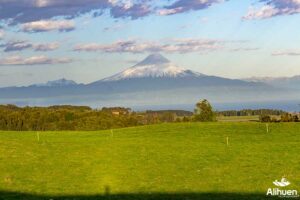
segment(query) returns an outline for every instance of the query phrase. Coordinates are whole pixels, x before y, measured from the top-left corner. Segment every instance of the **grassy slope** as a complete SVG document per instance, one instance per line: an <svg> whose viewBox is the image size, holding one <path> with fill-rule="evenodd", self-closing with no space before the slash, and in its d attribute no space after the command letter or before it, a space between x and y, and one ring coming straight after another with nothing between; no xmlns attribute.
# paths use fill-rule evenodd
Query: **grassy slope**
<svg viewBox="0 0 300 200"><path fill-rule="evenodd" d="M260 123L188 123L184 124L166 124L142 127L122 129L112 131L84 132L41 132L39 143L36 132L0 132L0 191L12 191L52 195L61 195L65 194L80 195L102 194L106 191L111 194L128 193L132 194L153 192L164 193L254 193L265 193L275 179L280 179L284 175L292 184L291 188L300 189L300 124L289 123L270 124L270 133L266 133L265 125ZM225 145L227 135L229 139L229 146Z"/></svg>

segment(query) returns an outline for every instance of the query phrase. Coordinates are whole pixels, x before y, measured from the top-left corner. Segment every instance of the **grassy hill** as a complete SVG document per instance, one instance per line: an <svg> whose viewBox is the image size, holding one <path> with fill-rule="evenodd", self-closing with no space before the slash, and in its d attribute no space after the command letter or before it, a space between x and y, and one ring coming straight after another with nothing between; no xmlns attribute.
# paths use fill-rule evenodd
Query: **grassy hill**
<svg viewBox="0 0 300 200"><path fill-rule="evenodd" d="M292 184L288 187L300 190L300 124L292 123L286 123L270 124L270 133L266 133L266 124L248 122L242 123L190 123L166 124L114 130L90 132L0 132L0 199L117 199L266 199L265 194L268 188L273 186L272 182L281 179L284 175Z"/></svg>

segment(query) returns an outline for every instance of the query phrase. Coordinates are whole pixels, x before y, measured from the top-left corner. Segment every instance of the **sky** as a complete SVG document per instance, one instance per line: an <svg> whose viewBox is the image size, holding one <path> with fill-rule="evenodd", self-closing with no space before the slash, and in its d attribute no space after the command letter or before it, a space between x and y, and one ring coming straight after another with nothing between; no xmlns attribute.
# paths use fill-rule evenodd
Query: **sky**
<svg viewBox="0 0 300 200"><path fill-rule="evenodd" d="M88 83L99 80L119 72L142 60L151 53L160 53L179 66L205 74L233 78L264 77L276 77L300 75L300 31L299 27L300 15L300 0L160 0L14 0L0 0L0 87L15 86L24 86L64 78L73 80L79 83Z"/></svg>

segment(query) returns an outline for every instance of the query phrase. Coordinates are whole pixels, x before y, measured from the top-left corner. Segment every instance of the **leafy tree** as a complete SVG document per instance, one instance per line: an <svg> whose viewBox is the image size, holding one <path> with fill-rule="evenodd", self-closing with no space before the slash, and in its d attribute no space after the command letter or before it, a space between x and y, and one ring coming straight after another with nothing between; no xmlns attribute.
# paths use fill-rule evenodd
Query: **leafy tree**
<svg viewBox="0 0 300 200"><path fill-rule="evenodd" d="M293 118L293 122L299 122L299 117L296 115L294 115Z"/></svg>
<svg viewBox="0 0 300 200"><path fill-rule="evenodd" d="M208 100L204 99L204 100L199 101L196 105L194 116L194 119L195 121L206 122L216 121L216 116L211 105Z"/></svg>
<svg viewBox="0 0 300 200"><path fill-rule="evenodd" d="M272 121L271 116L267 115L260 115L260 121L263 122L271 122Z"/></svg>
<svg viewBox="0 0 300 200"><path fill-rule="evenodd" d="M292 120L292 115L288 113L287 113L281 116L281 122L291 122Z"/></svg>

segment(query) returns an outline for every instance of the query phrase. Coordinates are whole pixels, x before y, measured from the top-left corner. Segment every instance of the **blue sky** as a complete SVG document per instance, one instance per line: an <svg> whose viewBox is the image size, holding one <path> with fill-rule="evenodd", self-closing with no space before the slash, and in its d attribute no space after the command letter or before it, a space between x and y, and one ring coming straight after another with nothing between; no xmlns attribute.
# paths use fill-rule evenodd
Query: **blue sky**
<svg viewBox="0 0 300 200"><path fill-rule="evenodd" d="M51 0L0 0L0 87L16 85L21 86L63 78L71 79L81 83L87 83L98 80L111 75L131 66L153 52L159 52L180 66L206 74L234 78L243 78L255 76L289 76L300 75L300 31L299 27L300 15L300 0L192 0L173 0L167 1L143 0L75 0L71 1Z"/></svg>

